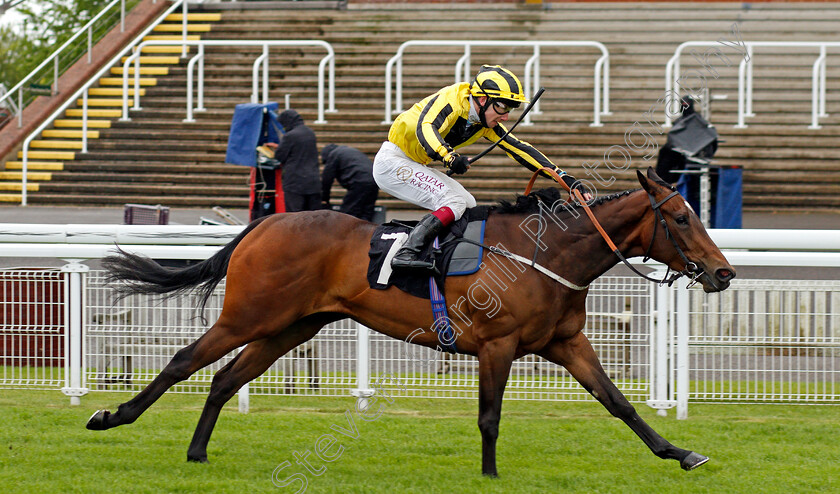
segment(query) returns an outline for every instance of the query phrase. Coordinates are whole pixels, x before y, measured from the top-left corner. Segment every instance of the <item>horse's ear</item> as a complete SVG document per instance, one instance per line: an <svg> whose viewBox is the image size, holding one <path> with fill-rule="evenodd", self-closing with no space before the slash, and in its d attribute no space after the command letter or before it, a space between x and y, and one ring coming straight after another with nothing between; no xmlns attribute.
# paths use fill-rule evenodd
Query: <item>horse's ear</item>
<svg viewBox="0 0 840 494"><path fill-rule="evenodd" d="M637 170L637 177L642 187L645 191L649 193L653 193L651 185L647 177L640 171L642 170ZM652 168L648 167L648 172L649 174Z"/></svg>
<svg viewBox="0 0 840 494"><path fill-rule="evenodd" d="M661 178L659 176L654 169L654 168L649 166L647 169L647 178L655 182L663 182L665 181Z"/></svg>

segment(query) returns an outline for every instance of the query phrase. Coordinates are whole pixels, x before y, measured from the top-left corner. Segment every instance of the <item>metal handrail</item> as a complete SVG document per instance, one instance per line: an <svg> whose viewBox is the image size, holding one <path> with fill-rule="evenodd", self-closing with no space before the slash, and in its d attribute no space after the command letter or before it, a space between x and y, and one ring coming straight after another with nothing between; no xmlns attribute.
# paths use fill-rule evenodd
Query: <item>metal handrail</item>
<svg viewBox="0 0 840 494"><path fill-rule="evenodd" d="M811 129L820 129L819 118L829 116L826 112L826 61L827 47L840 47L840 42L796 42L774 41L756 42L744 41L746 56L740 60L738 74L738 122L734 128L746 128L746 117L755 116L752 105L753 99L753 52L755 47L819 48L819 54L812 66L812 108ZM679 45L666 65L665 86L665 127L671 127L672 119L677 116L677 107L679 99L676 89L680 75L680 58L685 48L698 47L720 46L721 41L689 41ZM668 100L669 94L677 96Z"/></svg>
<svg viewBox="0 0 840 494"><path fill-rule="evenodd" d="M27 206L27 179L29 144L37 136L67 109L79 96L83 96L82 152L87 152L87 99L88 89L99 81L99 79L129 51L135 46L150 32L171 13L187 3L183 0L177 0L148 26L124 48L120 51L68 99L51 115L42 122L24 141L21 152L22 156L22 177L21 206Z"/></svg>
<svg viewBox="0 0 840 494"><path fill-rule="evenodd" d="M88 35L88 46L87 55L88 63L92 63L92 41L93 25L111 10L115 5L120 4L121 15L120 20L120 29L122 33L125 28L125 0L114 0L100 11L100 12L78 31L60 47L56 50L9 91L4 94L0 94L0 107L8 99L11 104L12 109L16 109L16 113L18 117L18 128L22 127L23 91L24 85L28 82L45 67L52 61L54 64L54 80L51 86L51 94L55 96L58 80L59 72L59 55L78 38L86 31ZM18 95L18 104L15 106L10 97L16 91Z"/></svg>
<svg viewBox="0 0 840 494"><path fill-rule="evenodd" d="M8 93L8 92L4 84L0 83L0 108L5 108L11 110L15 114L19 114L19 107L15 104L14 99L10 98L8 99L4 98Z"/></svg>
<svg viewBox="0 0 840 494"><path fill-rule="evenodd" d="M464 54L455 64L455 82L470 81L470 68L471 46L497 46L501 47L522 46L531 46L534 50L533 56L526 62L524 90L526 97L536 92L540 86L539 59L541 47L564 47L573 46L594 47L600 50L602 55L596 62L594 68L594 113L592 126L601 126L600 116L611 115L609 108L609 52L604 44L594 41L503 41L497 40L489 41L411 40L403 43L392 58L387 61L385 72L385 117L382 124L391 124L392 116L403 111L402 96L402 60L406 49L413 46L464 46ZM395 95L393 110L391 102L392 71L396 70ZM530 115L526 115L523 124L530 124ZM539 114L539 107L536 103L533 113ZM603 98L603 111L600 104Z"/></svg>
<svg viewBox="0 0 840 494"><path fill-rule="evenodd" d="M156 41L144 41L137 46L137 51L125 60L123 76L123 114L121 120L130 121L128 104L129 70L133 63L134 69L134 110L140 110L140 55L144 46L169 45L198 46L200 51L190 62L188 67L187 90L187 121L192 121L192 72L195 60L199 58L203 59L205 46L262 46L263 52L253 63L253 77L251 101L255 103L259 101L258 87L262 81L262 103L268 102L268 54L270 46L320 46L328 52L320 61L318 71L318 118L314 123L325 124L324 112L336 112L335 105L335 54L331 45L325 41L319 40L199 40L166 41L154 40ZM203 63L199 63L198 81L199 107L203 106ZM325 84L327 65L329 65L328 88L329 108L325 110ZM262 66L262 79L259 74Z"/></svg>

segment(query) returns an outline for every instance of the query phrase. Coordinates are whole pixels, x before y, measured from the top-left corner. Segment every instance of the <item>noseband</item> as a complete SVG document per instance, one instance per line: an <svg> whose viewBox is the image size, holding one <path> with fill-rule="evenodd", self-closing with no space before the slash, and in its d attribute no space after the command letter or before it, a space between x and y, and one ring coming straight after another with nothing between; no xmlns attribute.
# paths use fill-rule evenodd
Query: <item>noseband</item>
<svg viewBox="0 0 840 494"><path fill-rule="evenodd" d="M689 260L673 236L661 212L661 206L674 197L679 196L679 192L674 191L657 203L652 193L647 192L655 217L654 230L644 256L643 263L650 259L650 252L653 246L659 223L663 227L666 237L670 239L677 252L685 264L686 268L669 276L672 268L668 267L666 273L662 279L653 278L639 271L626 259L597 220L578 189L568 190L578 201L598 231L616 256L633 272L643 278L662 285L666 284L670 286L678 279L683 276L691 277L688 288L699 282L697 278L705 272L695 263ZM540 171L546 172L565 188L569 188L553 170L543 169L535 172L526 188L525 195L529 193Z"/></svg>
<svg viewBox="0 0 840 494"><path fill-rule="evenodd" d="M682 276L690 276L691 280L688 286L690 287L698 282L697 278L703 273L703 270L697 266L697 264L689 260L671 233L660 209L662 205L675 196L679 196L679 192L674 191L657 203L654 196L648 192L649 199L656 218L654 225L654 230L649 244L644 255L643 262L646 262L650 257L650 252L654 243L657 231L658 225L661 224L665 232L666 238L669 238L675 249L685 264L685 269L668 278L670 271L670 266L662 280L654 280L630 267L635 272L646 279L671 286L675 280ZM618 255L629 267L630 265L619 253Z"/></svg>

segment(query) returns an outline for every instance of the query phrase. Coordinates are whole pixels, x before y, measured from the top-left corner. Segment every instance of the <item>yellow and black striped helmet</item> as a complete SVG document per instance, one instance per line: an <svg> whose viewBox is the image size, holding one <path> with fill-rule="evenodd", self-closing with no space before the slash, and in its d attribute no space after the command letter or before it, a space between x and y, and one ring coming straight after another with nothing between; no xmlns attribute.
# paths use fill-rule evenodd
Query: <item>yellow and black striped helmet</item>
<svg viewBox="0 0 840 494"><path fill-rule="evenodd" d="M522 85L517 77L510 71L497 65L493 66L487 65L483 65L479 70L473 83L470 88L470 93L474 96L479 97L484 96L494 99L502 100L518 104L523 103L529 103L529 100L525 97Z"/></svg>

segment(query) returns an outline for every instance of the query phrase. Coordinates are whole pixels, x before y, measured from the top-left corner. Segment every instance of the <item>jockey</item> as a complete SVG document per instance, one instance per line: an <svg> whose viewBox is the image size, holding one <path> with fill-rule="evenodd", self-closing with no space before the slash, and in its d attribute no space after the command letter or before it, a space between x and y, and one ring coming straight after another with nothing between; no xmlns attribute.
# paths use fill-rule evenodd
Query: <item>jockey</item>
<svg viewBox="0 0 840 494"><path fill-rule="evenodd" d="M381 189L396 197L432 211L421 219L390 263L393 268L434 269L434 264L418 259L420 253L437 235L443 228L460 218L468 208L477 206L474 197L458 182L441 171L427 166L433 161L441 161L453 174L463 174L471 167L468 157L460 155L453 149L473 143L481 137L493 142L498 141L507 131L501 122L508 120L509 112L523 103L528 103L519 80L512 72L499 66L483 65L472 83L458 83L441 89L398 116L391 126L388 137L374 159L373 173L375 181ZM570 188L576 180L564 172L534 147L511 134L498 144L511 158L532 171L552 169Z"/></svg>

